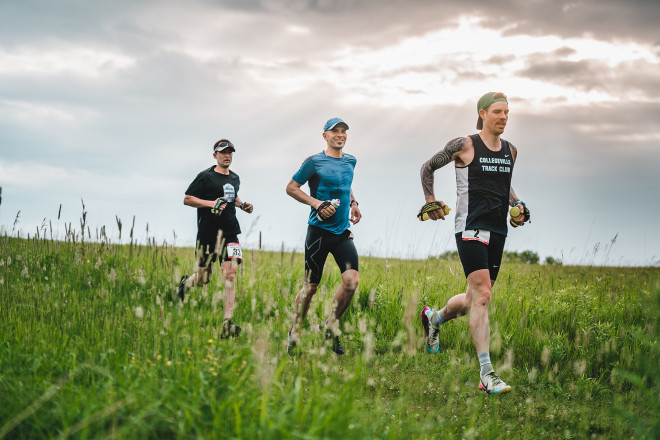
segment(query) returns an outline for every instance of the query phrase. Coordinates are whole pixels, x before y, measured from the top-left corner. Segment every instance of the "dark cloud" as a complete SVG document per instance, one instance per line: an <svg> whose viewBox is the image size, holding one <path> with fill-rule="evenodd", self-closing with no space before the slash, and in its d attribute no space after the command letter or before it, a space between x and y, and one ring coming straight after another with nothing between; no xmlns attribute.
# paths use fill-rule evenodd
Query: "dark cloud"
<svg viewBox="0 0 660 440"><path fill-rule="evenodd" d="M500 30L507 24L511 26L506 33L510 35L555 35L563 37L579 37L588 35L600 39L609 41L629 39L646 42L653 45L660 45L660 39L657 33L657 21L660 16L660 2L653 0L634 0L630 1L614 0L577 0L573 2L560 2L552 0L539 0L531 2L524 0L511 0L489 4L479 11L485 15L494 17L486 20L486 25Z"/></svg>
<svg viewBox="0 0 660 440"><path fill-rule="evenodd" d="M527 59L528 66L516 73L520 76L575 88L586 92L593 91L605 92L611 95L620 95L632 100L635 95L641 96L643 100L651 99L655 100L660 98L660 77L657 73L657 65L641 60L618 64L614 68L604 61L591 59L578 61L570 61L557 59L541 54L531 54Z"/></svg>
<svg viewBox="0 0 660 440"><path fill-rule="evenodd" d="M172 1L135 1L123 0L103 3L70 0L56 3L40 0L27 0L19 2L3 2L0 8L0 40L5 48L33 42L83 41L87 44L121 47L127 51L148 50L151 45L180 40L176 32L185 32L188 26L194 26L194 18L186 14L197 10L203 17L214 17L214 22L199 21L202 25L222 36L223 29L243 44L283 47L290 40L277 33L287 23L314 29L314 38L298 37L295 49L302 56L308 51L330 51L346 46L369 49L385 47L410 36L416 36L456 24L459 17L483 18L486 26L496 29L505 29L508 34L572 36L576 37L588 35L605 40L634 40L660 46L656 23L660 15L660 2L653 0L577 0L573 2L558 2L554 0L503 0L495 3L478 0L453 0L440 2L429 0L257 0L193 1L184 3ZM228 16L222 11L240 13L239 18ZM164 13L173 10L181 14ZM162 17L161 23L153 17Z"/></svg>
<svg viewBox="0 0 660 440"><path fill-rule="evenodd" d="M546 61L535 61L535 55L529 56L530 64L527 68L517 72L520 76L556 83L575 86L588 89L597 88L601 86L593 74L602 71L605 66L604 63L589 60L579 61L550 60Z"/></svg>
<svg viewBox="0 0 660 440"><path fill-rule="evenodd" d="M588 35L605 40L622 40L632 39L660 46L660 39L657 33L657 22L660 15L660 2L653 0L581 0L561 2L553 0L505 0L497 2L484 2L480 0L456 0L439 2L431 0L391 0L386 2L378 0L354 1L282 1L259 1L264 10L315 21L315 26L323 27L324 20L316 21L314 17L322 11L324 17L332 17L331 12L342 16L341 22L328 19L325 23L328 29L337 28L341 30L341 38L349 40L353 44L378 45L378 39L387 44L391 36L398 38L419 34L438 29L455 22L458 17L479 17L484 19L487 26L496 29L508 29L507 34L544 35L555 35L563 37L578 37Z"/></svg>
<svg viewBox="0 0 660 440"><path fill-rule="evenodd" d="M506 63L515 60L515 55L496 55L486 60L485 63L497 65Z"/></svg>

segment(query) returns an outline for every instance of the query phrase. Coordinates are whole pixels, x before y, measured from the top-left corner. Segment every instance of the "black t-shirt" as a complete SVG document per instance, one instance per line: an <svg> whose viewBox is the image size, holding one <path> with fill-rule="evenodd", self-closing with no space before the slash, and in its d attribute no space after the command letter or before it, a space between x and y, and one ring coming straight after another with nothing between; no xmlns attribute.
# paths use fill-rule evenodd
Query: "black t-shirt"
<svg viewBox="0 0 660 440"><path fill-rule="evenodd" d="M214 201L220 197L230 200L221 215L217 216L211 213L211 208L197 208L198 233L196 238L201 242L210 242L215 240L218 230L222 229L224 235L237 235L241 233L240 226L237 220L235 202L240 184L239 176L230 170L228 176L215 171L215 165L201 172L197 176L189 186L185 193L203 200L210 200Z"/></svg>

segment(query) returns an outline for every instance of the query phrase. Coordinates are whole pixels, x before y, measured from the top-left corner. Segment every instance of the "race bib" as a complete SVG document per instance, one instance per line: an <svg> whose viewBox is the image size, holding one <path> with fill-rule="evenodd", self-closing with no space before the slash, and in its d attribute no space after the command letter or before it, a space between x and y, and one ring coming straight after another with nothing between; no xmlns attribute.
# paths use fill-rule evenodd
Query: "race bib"
<svg viewBox="0 0 660 440"><path fill-rule="evenodd" d="M462 232L462 241L478 241L483 243L487 245L489 244L490 236L490 231L485 230L481 229L474 230L466 230Z"/></svg>
<svg viewBox="0 0 660 440"><path fill-rule="evenodd" d="M242 259L242 253L241 248L239 243L228 243L227 246L227 257L231 259L232 258Z"/></svg>
<svg viewBox="0 0 660 440"><path fill-rule="evenodd" d="M226 198L230 203L234 201L235 197L235 191L234 186L228 183L223 186L223 190L224 198Z"/></svg>

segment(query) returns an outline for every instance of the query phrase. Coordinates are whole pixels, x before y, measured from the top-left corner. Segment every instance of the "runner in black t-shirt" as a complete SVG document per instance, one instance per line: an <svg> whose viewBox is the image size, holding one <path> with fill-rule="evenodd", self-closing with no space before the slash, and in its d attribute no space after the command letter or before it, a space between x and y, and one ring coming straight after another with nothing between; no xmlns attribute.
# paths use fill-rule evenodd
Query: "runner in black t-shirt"
<svg viewBox="0 0 660 440"><path fill-rule="evenodd" d="M434 171L453 161L455 165L457 188L457 201L455 226L457 247L468 283L466 292L453 296L442 310L434 310L426 306L421 315L429 353L437 353L439 349L438 331L444 322L470 313L470 329L481 366L479 388L489 394L509 393L512 389L497 376L491 364L489 352L490 330L488 312L488 305L501 262L507 230L507 205L524 207L511 186L511 177L518 150L500 137L508 120L508 101L504 94L491 92L482 96L477 105L479 117L477 124L478 134L454 139L424 164L421 170L421 181L427 203L436 201L433 190ZM442 208L428 213L431 220L445 219ZM523 216L510 221L521 225L527 218Z"/></svg>
<svg viewBox="0 0 660 440"><path fill-rule="evenodd" d="M198 228L197 239L198 272L190 276L182 276L177 292L183 302L186 289L195 286L201 286L209 283L213 264L219 255L225 280L222 298L224 311L224 319L221 337L238 336L241 328L231 322L235 298L234 280L238 266L241 262L242 254L238 236L241 232L236 215L236 206L249 214L254 210L250 203L242 202L238 196L240 184L239 176L229 169L235 148L231 142L224 138L214 144L213 155L218 164L199 173L185 192L184 204L197 209L197 224Z"/></svg>

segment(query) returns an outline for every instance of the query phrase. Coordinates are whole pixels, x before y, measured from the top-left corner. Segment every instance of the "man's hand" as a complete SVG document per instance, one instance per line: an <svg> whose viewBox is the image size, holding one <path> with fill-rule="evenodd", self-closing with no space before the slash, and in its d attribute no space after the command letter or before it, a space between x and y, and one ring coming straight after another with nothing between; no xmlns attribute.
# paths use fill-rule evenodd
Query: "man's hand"
<svg viewBox="0 0 660 440"><path fill-rule="evenodd" d="M423 218L424 214L430 219L435 221L439 219L444 220L446 215L448 215L450 208L442 201L436 201L433 196L426 196L426 203L420 210L418 214L418 218L422 221L426 219Z"/></svg>
<svg viewBox="0 0 660 440"><path fill-rule="evenodd" d="M242 210L247 213L252 213L253 211L253 205L247 202L244 202L238 207Z"/></svg>
<svg viewBox="0 0 660 440"><path fill-rule="evenodd" d="M226 208L228 202L226 198L221 197L221 198L216 199L215 204L213 208L211 208L211 213L217 216L220 216L225 208Z"/></svg>
<svg viewBox="0 0 660 440"><path fill-rule="evenodd" d="M525 222L530 221L531 218L529 209L525 205L524 203L519 201L511 208L510 213L510 225L514 227L523 226Z"/></svg>
<svg viewBox="0 0 660 440"><path fill-rule="evenodd" d="M335 208L330 201L317 201L318 203L314 207L316 211L318 217L323 221L324 221L333 216L336 212Z"/></svg>
<svg viewBox="0 0 660 440"><path fill-rule="evenodd" d="M351 207L349 221L353 224L357 224L360 220L362 216L359 208L357 203L353 203Z"/></svg>

